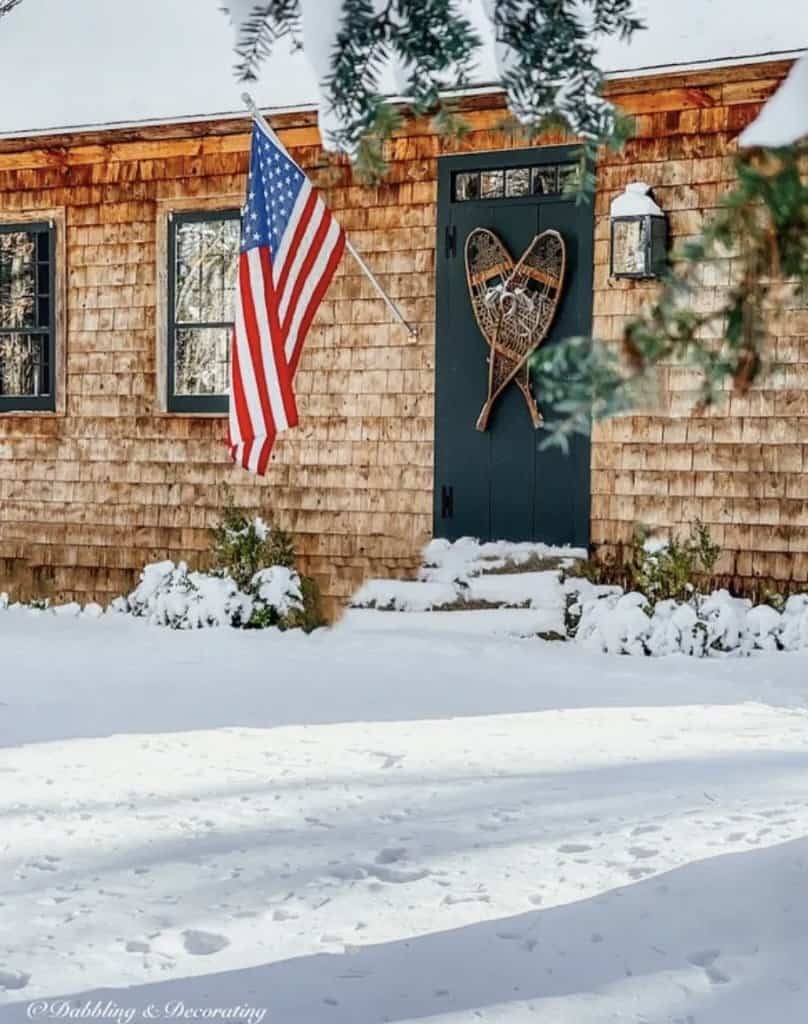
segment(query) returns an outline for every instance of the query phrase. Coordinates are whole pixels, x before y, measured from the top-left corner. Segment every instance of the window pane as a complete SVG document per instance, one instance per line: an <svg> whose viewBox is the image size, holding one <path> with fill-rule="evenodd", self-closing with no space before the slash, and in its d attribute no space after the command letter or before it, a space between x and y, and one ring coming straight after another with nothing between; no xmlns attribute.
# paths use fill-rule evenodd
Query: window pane
<svg viewBox="0 0 808 1024"><path fill-rule="evenodd" d="M530 191L530 172L528 168L511 169L506 172L506 196L511 197L528 195Z"/></svg>
<svg viewBox="0 0 808 1024"><path fill-rule="evenodd" d="M455 199L458 201L464 201L479 198L479 176L476 171L471 173L460 173L456 175L455 182Z"/></svg>
<svg viewBox="0 0 808 1024"><path fill-rule="evenodd" d="M0 335L0 397L34 397L49 394L48 340L46 336L20 334Z"/></svg>
<svg viewBox="0 0 808 1024"><path fill-rule="evenodd" d="M504 192L504 172L500 170L498 171L487 171L481 172L481 198L497 198L503 196Z"/></svg>
<svg viewBox="0 0 808 1024"><path fill-rule="evenodd" d="M557 182L557 168L552 165L549 166L533 167L533 185L532 190L534 194L553 194L558 191Z"/></svg>
<svg viewBox="0 0 808 1024"><path fill-rule="evenodd" d="M574 164L560 165L558 169L559 173L559 189L561 192L574 190L579 187L580 173L580 164Z"/></svg>
<svg viewBox="0 0 808 1024"><path fill-rule="evenodd" d="M178 225L176 235L175 321L188 323L229 322L233 321L234 297L236 284L240 235L239 219L187 221Z"/></svg>
<svg viewBox="0 0 808 1024"><path fill-rule="evenodd" d="M175 339L175 373L174 392L178 395L222 395L227 393L229 377L229 347L231 327L217 328L177 328Z"/></svg>
<svg viewBox="0 0 808 1024"><path fill-rule="evenodd" d="M0 232L0 328L27 328L36 327L36 269L35 252L36 234L22 231Z"/></svg>

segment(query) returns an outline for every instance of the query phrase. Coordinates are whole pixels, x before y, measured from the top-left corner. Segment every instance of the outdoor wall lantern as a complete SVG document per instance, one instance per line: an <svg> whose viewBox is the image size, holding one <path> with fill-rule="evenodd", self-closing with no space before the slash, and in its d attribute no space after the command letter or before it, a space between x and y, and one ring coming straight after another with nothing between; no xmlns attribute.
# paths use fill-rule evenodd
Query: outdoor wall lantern
<svg viewBox="0 0 808 1024"><path fill-rule="evenodd" d="M650 186L641 182L627 184L625 191L612 201L610 209L611 231L611 275L617 278L655 278L661 276L667 266L667 228L665 214L650 195Z"/></svg>

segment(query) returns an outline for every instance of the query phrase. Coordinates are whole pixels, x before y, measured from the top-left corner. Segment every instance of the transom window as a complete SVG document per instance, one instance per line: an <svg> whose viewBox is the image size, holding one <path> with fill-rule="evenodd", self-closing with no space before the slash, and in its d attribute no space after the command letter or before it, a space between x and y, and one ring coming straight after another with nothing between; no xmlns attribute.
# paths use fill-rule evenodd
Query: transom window
<svg viewBox="0 0 808 1024"><path fill-rule="evenodd" d="M174 214L170 222L168 254L168 357L167 362L168 410L180 412L227 412L228 402L230 341L233 327L241 226L239 210Z"/></svg>
<svg viewBox="0 0 808 1024"><path fill-rule="evenodd" d="M0 224L0 411L55 410L55 232L50 223L29 223L22 224Z"/></svg>
<svg viewBox="0 0 808 1024"><path fill-rule="evenodd" d="M578 182L580 171L578 162L555 163L504 169L480 170L456 173L454 177L454 201L485 200L522 197L532 195L558 195L575 188Z"/></svg>

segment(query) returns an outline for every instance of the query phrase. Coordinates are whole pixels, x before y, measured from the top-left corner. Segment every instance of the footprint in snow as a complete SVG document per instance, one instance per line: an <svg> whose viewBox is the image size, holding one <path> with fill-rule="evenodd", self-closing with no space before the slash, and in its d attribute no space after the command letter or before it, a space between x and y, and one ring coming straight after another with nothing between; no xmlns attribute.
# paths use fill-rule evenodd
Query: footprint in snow
<svg viewBox="0 0 808 1024"><path fill-rule="evenodd" d="M375 857L375 864L390 864L406 859L407 850L403 847L383 848Z"/></svg>
<svg viewBox="0 0 808 1024"><path fill-rule="evenodd" d="M26 862L26 867L32 868L43 871L54 872L58 870L57 865L61 858L50 855L46 855L40 858L35 858Z"/></svg>
<svg viewBox="0 0 808 1024"><path fill-rule="evenodd" d="M368 873L373 875L381 881L387 882L395 884L400 884L417 881L427 877L431 873L426 869L398 869L389 867L377 866L368 866Z"/></svg>
<svg viewBox="0 0 808 1024"><path fill-rule="evenodd" d="M628 876L636 880L653 875L655 872L653 868L645 867L635 867L628 869Z"/></svg>
<svg viewBox="0 0 808 1024"><path fill-rule="evenodd" d="M485 893L479 893L468 895L457 895L447 894L442 901L443 905L451 906L466 903L480 902L483 903L490 903L490 896Z"/></svg>
<svg viewBox="0 0 808 1024"><path fill-rule="evenodd" d="M709 981L714 985L730 983L731 978L715 966L715 961L720 955L720 950L714 949L707 949L689 954L687 957L688 962L703 969Z"/></svg>
<svg viewBox="0 0 808 1024"><path fill-rule="evenodd" d="M590 851L593 848L589 845L581 843L566 843L561 845L557 848L557 852L567 854L582 853Z"/></svg>
<svg viewBox="0 0 808 1024"><path fill-rule="evenodd" d="M656 855L660 852L655 849L641 847L639 846L632 847L629 847L627 852L637 859L647 859Z"/></svg>
<svg viewBox="0 0 808 1024"><path fill-rule="evenodd" d="M343 880L361 880L367 877L368 873L361 865L347 864L335 864L330 866L328 872L333 877Z"/></svg>
<svg viewBox="0 0 808 1024"><path fill-rule="evenodd" d="M210 955L221 951L229 945L229 940L224 936L220 934L198 930L186 930L182 932L183 945L186 952L193 955Z"/></svg>
<svg viewBox="0 0 808 1024"><path fill-rule="evenodd" d="M151 947L150 943L142 940L130 940L125 943L125 951L131 953L147 953L151 951Z"/></svg>
<svg viewBox="0 0 808 1024"><path fill-rule="evenodd" d="M276 909L273 913L272 917L273 921L280 922L298 919L299 915L290 911L282 909Z"/></svg>
<svg viewBox="0 0 808 1024"><path fill-rule="evenodd" d="M7 991L22 989L26 987L30 979L31 975L25 972L0 968L0 990Z"/></svg>

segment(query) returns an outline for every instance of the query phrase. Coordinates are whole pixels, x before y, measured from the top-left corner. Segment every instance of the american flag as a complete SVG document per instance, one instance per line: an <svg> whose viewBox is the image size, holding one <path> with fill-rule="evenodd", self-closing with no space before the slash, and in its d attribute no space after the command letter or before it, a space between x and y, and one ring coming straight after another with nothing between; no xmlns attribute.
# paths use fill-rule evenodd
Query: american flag
<svg viewBox="0 0 808 1024"><path fill-rule="evenodd" d="M246 202L243 213L234 332L231 354L231 393L229 417L229 445L232 458L247 470L264 475L276 435L299 422L293 380L307 332L343 253L344 234L303 172L268 132L254 121Z"/></svg>

